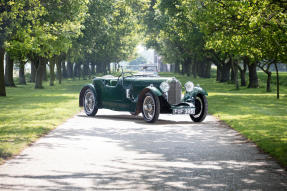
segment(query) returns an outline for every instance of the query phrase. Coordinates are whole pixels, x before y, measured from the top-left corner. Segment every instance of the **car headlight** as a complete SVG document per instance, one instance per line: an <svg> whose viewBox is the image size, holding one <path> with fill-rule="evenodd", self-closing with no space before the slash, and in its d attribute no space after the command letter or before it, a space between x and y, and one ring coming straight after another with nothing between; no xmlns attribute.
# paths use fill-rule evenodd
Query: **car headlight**
<svg viewBox="0 0 287 191"><path fill-rule="evenodd" d="M185 88L187 92L189 92L193 91L194 87L194 84L192 82L188 81L185 85Z"/></svg>
<svg viewBox="0 0 287 191"><path fill-rule="evenodd" d="M170 86L169 86L168 82L162 82L160 85L160 89L163 90L161 91L165 93L169 91Z"/></svg>

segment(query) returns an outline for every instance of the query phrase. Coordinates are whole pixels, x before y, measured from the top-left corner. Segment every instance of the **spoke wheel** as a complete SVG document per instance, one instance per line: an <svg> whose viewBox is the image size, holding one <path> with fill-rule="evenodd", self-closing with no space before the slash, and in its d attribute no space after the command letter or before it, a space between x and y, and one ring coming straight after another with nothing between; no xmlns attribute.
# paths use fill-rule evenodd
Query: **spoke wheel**
<svg viewBox="0 0 287 191"><path fill-rule="evenodd" d="M208 104L207 100L205 96L200 94L201 95L197 95L195 99L195 113L194 115L190 115L191 119L195 122L202 122L206 117L208 110Z"/></svg>
<svg viewBox="0 0 287 191"><path fill-rule="evenodd" d="M148 92L147 94L146 92L144 99L143 98L142 110L143 116L146 122L152 123L156 121L157 121L158 117L159 117L160 109L160 105L159 98L151 93L152 92Z"/></svg>
<svg viewBox="0 0 287 191"><path fill-rule="evenodd" d="M84 109L86 114L89 116L95 116L98 110L97 105L95 93L90 89L87 89L84 96L84 102L83 100L84 105Z"/></svg>

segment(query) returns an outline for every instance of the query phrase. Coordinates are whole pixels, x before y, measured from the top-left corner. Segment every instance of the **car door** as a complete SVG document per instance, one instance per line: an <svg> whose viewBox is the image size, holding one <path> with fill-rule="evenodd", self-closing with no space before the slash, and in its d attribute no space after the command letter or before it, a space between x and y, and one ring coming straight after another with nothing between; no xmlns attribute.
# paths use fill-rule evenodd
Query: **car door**
<svg viewBox="0 0 287 191"><path fill-rule="evenodd" d="M122 85L122 80L120 79L115 83L114 81L110 81L110 83L107 83L104 88L103 101L104 107L109 109L122 111L126 111L128 108L124 101L125 97L125 90Z"/></svg>

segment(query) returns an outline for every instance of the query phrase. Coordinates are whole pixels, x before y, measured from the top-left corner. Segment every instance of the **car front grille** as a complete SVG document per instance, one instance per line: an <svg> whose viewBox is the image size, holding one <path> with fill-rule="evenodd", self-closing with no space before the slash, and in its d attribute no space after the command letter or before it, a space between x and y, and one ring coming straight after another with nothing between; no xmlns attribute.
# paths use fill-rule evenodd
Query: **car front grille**
<svg viewBox="0 0 287 191"><path fill-rule="evenodd" d="M170 88L168 92L168 103L172 105L176 105L180 103L181 101L182 86L180 82L178 80L174 79L173 80L169 82Z"/></svg>

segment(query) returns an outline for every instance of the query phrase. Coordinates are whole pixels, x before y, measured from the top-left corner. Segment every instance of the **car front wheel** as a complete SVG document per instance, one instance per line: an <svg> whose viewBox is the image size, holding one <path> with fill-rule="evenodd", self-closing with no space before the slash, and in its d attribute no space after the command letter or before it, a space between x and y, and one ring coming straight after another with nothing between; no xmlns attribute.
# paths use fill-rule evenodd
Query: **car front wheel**
<svg viewBox="0 0 287 191"><path fill-rule="evenodd" d="M157 121L159 116L160 110L160 102L158 97L150 92L146 93L143 100L142 109L143 116L145 121L149 123L153 123Z"/></svg>
<svg viewBox="0 0 287 191"><path fill-rule="evenodd" d="M206 96L200 94L196 96L195 101L195 113L194 115L190 115L190 116L192 120L192 121L197 122L201 122L205 119L208 112L208 103L206 97Z"/></svg>
<svg viewBox="0 0 287 191"><path fill-rule="evenodd" d="M89 88L90 89L87 89L84 95L83 102L84 108L86 115L91 116L95 116L98 110L96 98L96 96L94 92L94 91Z"/></svg>

